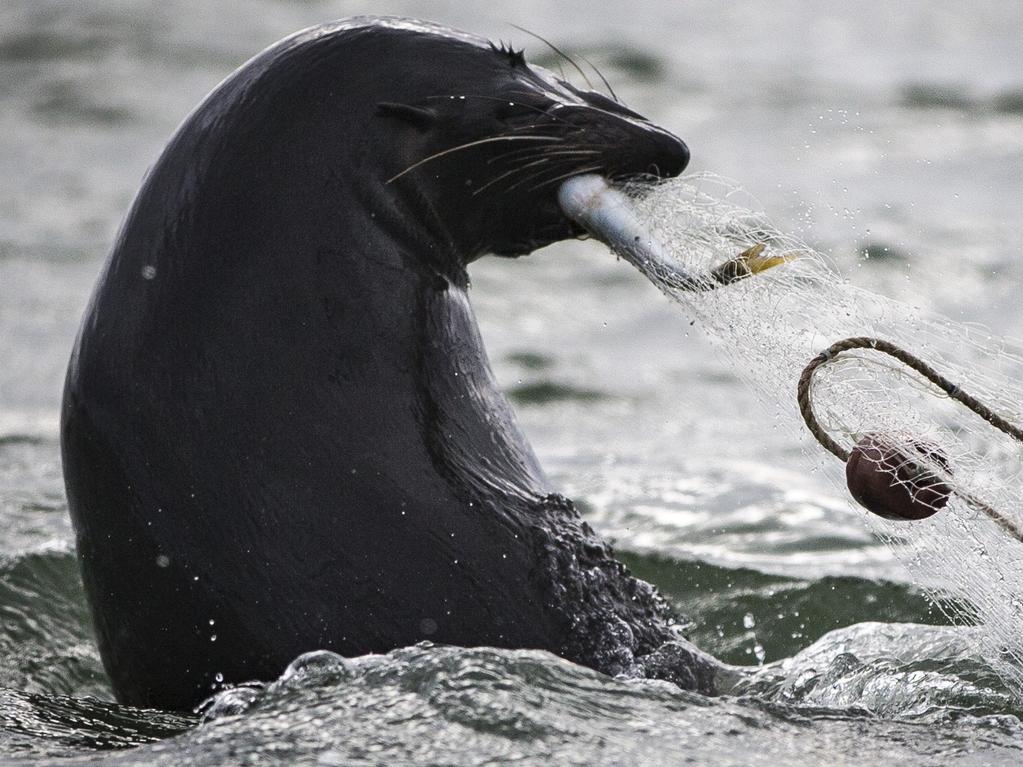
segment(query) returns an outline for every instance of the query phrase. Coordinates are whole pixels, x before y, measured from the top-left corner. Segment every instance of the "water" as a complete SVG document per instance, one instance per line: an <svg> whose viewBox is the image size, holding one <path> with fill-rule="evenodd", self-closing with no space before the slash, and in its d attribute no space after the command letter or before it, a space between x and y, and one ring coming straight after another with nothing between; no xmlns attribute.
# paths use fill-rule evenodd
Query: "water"
<svg viewBox="0 0 1023 767"><path fill-rule="evenodd" d="M685 137L693 152L692 168L737 177L779 224L832 255L855 285L1023 338L1016 222L1023 191L1023 54L1017 41L1023 10L1010 3L770 3L651 2L596 9L592 3L526 3L492 12L453 2L166 2L150 8L113 0L74 4L24 1L0 8L0 346L0 752L5 760L221 764L289 759L327 764L640 763L829 763L1013 764L1023 749L1020 705L972 648L970 629L950 629L888 548L869 532L861 513L827 481L693 326L647 282L593 243L566 243L516 262L485 260L473 268L473 298L494 366L549 474L640 575L657 583L688 621L695 641L728 662L760 669L729 699L701 699L658 684L612 680L539 653L417 648L298 674L258 694L255 707L209 722L115 705L98 659L76 570L60 475L57 418L61 379L78 318L118 223L149 163L186 112L231 69L283 34L319 21L362 12L412 13L525 45L534 60L557 66L543 47L505 23L520 23L595 61L627 103Z"/></svg>

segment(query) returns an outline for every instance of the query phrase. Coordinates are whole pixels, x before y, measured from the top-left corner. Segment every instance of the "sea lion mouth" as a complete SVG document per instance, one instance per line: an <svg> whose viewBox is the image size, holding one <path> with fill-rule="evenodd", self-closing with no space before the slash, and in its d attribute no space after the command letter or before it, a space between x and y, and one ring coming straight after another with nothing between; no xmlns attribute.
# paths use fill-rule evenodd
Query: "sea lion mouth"
<svg viewBox="0 0 1023 767"><path fill-rule="evenodd" d="M629 200L615 189L637 182L655 183L680 174L688 162L688 150L681 140L648 124L626 119L624 125L600 123L568 133L563 148L556 149L571 160L573 151L594 153L579 158L576 162L550 171L547 178L523 195L506 193L504 203L532 213L532 222L522 221L505 237L495 239L490 251L498 255L519 255L559 240L592 236L625 253L625 237L636 237L637 221L627 225L623 216ZM600 150L573 147L593 147L594 134L600 132ZM607 218L613 208L622 211L617 217ZM603 190L597 195L595 186L599 181ZM589 189L589 195L583 195L582 189ZM586 211L600 215L585 215Z"/></svg>
<svg viewBox="0 0 1023 767"><path fill-rule="evenodd" d="M580 215L583 209L594 210L593 205L606 212L613 208L625 208L626 198L616 199L612 205L613 188L637 181L655 182L680 175L688 165L690 154L687 145L673 134L651 123L638 114L596 92L581 91L545 72L541 75L553 79L560 88L577 100L552 103L547 109L551 126L562 143L550 152L550 157L559 158L562 164L556 173L552 171L534 191L538 193L530 202L534 207L539 228L534 242L525 244L536 247L561 239L591 235L621 251L625 243L619 236L629 229L621 216L610 220L605 214L596 218ZM590 203L581 207L566 205L563 190L575 190L569 197L581 202L580 195L583 188L590 189ZM603 193L595 195L597 179L604 185ZM518 247L519 252L534 249ZM571 184L581 178L589 180Z"/></svg>

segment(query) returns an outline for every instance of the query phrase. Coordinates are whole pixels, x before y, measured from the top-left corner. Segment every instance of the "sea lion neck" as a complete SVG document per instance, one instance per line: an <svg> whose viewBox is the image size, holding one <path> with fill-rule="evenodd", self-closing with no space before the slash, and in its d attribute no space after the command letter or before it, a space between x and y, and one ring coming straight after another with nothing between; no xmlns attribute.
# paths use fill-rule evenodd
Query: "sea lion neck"
<svg viewBox="0 0 1023 767"><path fill-rule="evenodd" d="M129 350L137 362L131 387L169 383L180 395L157 406L166 414L183 407L215 412L227 434L250 413L259 415L259 440L298 455L335 444L353 424L375 424L387 436L355 449L349 443L337 454L354 475L413 476L407 465L423 464L411 496L427 475L449 495L475 501L496 495L534 499L546 493L546 480L494 381L468 299L464 252L452 241L431 202L413 190L390 187L359 168L358 150L348 147L313 155L307 149L323 141L320 129L307 122L262 123L263 130L276 130L264 152L253 157L254 145L235 140L246 124L231 115L234 131L180 134L168 151L191 158L191 166L157 164L121 233L90 322L107 343L94 351L112 361ZM108 392L130 384L120 378L106 382ZM250 441L254 433L234 435Z"/></svg>

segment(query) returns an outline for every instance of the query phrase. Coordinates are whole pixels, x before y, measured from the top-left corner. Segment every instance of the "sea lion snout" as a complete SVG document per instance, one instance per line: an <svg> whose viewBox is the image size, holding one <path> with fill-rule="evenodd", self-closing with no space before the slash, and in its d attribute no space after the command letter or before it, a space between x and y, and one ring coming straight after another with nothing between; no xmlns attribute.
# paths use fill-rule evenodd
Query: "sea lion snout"
<svg viewBox="0 0 1023 767"><path fill-rule="evenodd" d="M566 136L582 145L597 145L603 148L603 174L611 180L633 179L637 177L668 178L681 174L687 166L690 158L689 148L683 140L623 106L595 92L580 92L583 104L567 106L557 112L561 120L573 125L576 129L566 131ZM612 111L606 104L614 104L618 108Z"/></svg>

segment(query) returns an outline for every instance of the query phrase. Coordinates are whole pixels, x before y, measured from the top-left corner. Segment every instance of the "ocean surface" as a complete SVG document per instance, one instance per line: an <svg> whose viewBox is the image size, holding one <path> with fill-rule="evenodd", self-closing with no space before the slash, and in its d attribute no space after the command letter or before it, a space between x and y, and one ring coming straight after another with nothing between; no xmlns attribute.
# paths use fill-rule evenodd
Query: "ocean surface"
<svg viewBox="0 0 1023 767"><path fill-rule="evenodd" d="M472 268L472 297L496 373L548 473L638 575L656 584L687 620L698 645L745 671L736 694L710 700L660 683L613 680L544 653L420 646L368 658L303 657L266 688L241 689L192 717L116 705L93 642L76 563L60 468L58 411L64 367L89 292L140 180L178 123L213 86L260 49L302 26L362 13L412 14L525 46L528 59L556 70L559 57L511 24L524 26L598 66L627 104L686 139L693 169L736 179L777 223L829 255L851 283L1004 336L1023 337L1021 226L1023 199L1023 5L1009 2L632 2L619 4L522 2L508 7L449 2L122 1L10 0L0 8L0 763L138 764L722 764L1019 764L1023 759L1023 702L976 652L973 627L952 627L840 488L826 479L803 447L679 310L631 268L594 242L562 243L516 261L483 259Z"/></svg>

